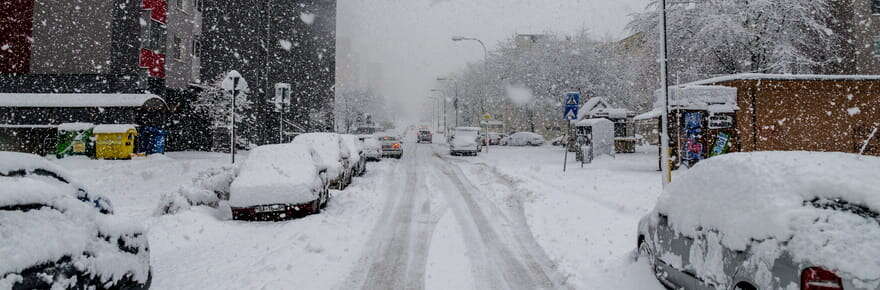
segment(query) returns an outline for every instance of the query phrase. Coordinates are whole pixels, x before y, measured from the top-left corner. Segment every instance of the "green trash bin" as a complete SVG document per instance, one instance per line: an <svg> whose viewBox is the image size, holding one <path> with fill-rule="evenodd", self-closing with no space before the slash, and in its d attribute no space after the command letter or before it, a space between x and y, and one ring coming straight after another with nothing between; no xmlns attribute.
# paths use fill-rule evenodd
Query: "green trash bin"
<svg viewBox="0 0 880 290"><path fill-rule="evenodd" d="M94 156L95 148L94 144L93 131L95 125L90 123L65 123L58 126L58 135L55 154L58 159L74 155L89 156Z"/></svg>

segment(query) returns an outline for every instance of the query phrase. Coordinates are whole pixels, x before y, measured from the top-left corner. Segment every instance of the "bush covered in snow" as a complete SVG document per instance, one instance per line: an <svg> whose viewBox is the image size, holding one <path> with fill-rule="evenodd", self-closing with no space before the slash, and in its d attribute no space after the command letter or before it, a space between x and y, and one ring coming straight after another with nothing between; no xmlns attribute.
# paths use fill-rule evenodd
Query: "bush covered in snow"
<svg viewBox="0 0 880 290"><path fill-rule="evenodd" d="M191 184L182 186L175 192L167 193L162 196L155 212L156 215L173 214L188 209L192 206L204 206L217 207L220 201L229 199L230 186L234 179L236 174L235 165L226 166L211 168L199 173L197 177L193 179Z"/></svg>

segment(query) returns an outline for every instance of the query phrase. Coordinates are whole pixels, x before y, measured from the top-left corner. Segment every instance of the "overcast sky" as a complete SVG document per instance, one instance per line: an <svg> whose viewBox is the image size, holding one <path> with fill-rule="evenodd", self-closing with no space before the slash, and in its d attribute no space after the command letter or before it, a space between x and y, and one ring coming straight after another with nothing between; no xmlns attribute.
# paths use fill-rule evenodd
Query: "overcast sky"
<svg viewBox="0 0 880 290"><path fill-rule="evenodd" d="M483 53L477 42L452 42L449 37L456 35L481 38L491 50L497 43L517 33L539 33L550 31L571 34L585 28L597 37L610 37L618 39L626 36L625 26L631 13L643 10L649 0L338 0L337 29L339 42L337 61L340 68L350 62L358 71L357 76L364 80L370 80L374 88L391 97L412 102L424 99L437 76L453 72L463 67L467 62L482 59Z"/></svg>

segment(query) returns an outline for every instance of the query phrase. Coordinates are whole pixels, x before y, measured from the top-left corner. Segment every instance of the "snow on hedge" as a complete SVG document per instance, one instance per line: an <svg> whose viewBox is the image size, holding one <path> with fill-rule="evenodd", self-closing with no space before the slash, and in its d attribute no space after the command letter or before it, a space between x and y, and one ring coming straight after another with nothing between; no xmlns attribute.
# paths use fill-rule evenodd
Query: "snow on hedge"
<svg viewBox="0 0 880 290"><path fill-rule="evenodd" d="M735 153L711 158L699 163L672 182L659 199L656 210L669 216L669 222L677 232L696 237L701 228L720 231L719 242L732 250L744 250L750 245L769 261L775 260L780 254L780 248L789 252L795 262L826 267L853 279L864 281L880 279L880 222L876 217L861 216L849 211L829 209L821 205L831 202L844 203L868 209L874 213L880 212L880 158L843 153L801 152L757 152L753 153Z"/></svg>
<svg viewBox="0 0 880 290"><path fill-rule="evenodd" d="M317 153L308 145L296 144L277 144L258 147L251 151L247 159L240 169L238 175L232 183L230 190L229 205L235 207L247 207L256 205L279 204L301 204L315 200L323 187L323 182L318 174L319 166L314 157Z"/></svg>
<svg viewBox="0 0 880 290"><path fill-rule="evenodd" d="M309 146L318 152L321 164L327 168L328 174L332 179L342 175L344 169L341 159L349 157L349 153L346 147L343 146L342 141L339 135L335 133L307 133L297 136L292 143L297 144L301 144Z"/></svg>

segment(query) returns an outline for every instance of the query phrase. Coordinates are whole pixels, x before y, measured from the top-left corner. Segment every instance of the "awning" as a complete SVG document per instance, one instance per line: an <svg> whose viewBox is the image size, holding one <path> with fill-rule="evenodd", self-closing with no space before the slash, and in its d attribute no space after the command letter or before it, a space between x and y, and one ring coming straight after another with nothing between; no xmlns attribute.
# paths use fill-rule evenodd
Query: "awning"
<svg viewBox="0 0 880 290"><path fill-rule="evenodd" d="M165 102L161 97L151 94L102 94L80 93L0 93L0 107L32 107L36 108L43 107L71 108L106 107L148 107L165 108Z"/></svg>

